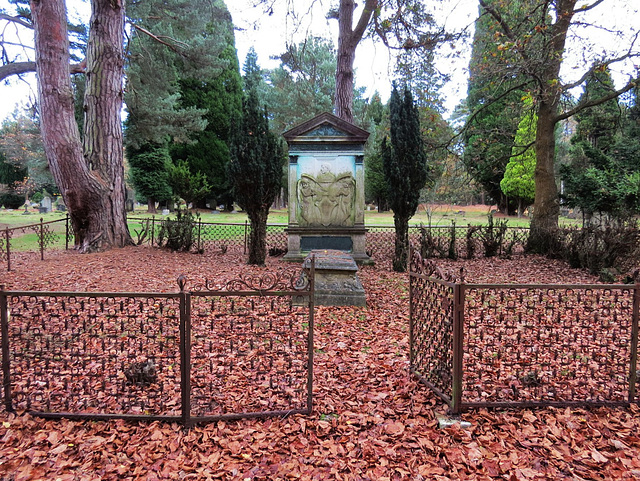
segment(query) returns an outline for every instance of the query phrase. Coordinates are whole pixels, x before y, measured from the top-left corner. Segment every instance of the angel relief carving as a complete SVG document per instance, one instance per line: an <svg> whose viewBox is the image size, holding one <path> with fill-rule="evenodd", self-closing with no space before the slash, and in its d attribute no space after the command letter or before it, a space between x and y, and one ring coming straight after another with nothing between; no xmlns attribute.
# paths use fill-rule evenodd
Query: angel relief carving
<svg viewBox="0 0 640 481"><path fill-rule="evenodd" d="M322 166L318 176L314 177L308 174L302 174L297 186L297 194L299 210L299 216L298 221L301 226L352 226L354 222L355 180L351 173L334 174L330 172L327 166Z"/></svg>

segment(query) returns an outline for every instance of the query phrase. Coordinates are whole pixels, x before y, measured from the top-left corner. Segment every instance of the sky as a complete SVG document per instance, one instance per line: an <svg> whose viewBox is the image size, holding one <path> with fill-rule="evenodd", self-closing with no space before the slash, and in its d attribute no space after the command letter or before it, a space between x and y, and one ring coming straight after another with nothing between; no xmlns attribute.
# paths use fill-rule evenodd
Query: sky
<svg viewBox="0 0 640 481"><path fill-rule="evenodd" d="M295 0L294 5L301 10L297 21L286 15L285 0L275 1L273 14L267 16L262 9L253 7L254 0L226 0L227 5L237 28L236 43L241 66L248 50L252 45L256 50L262 68L275 68L279 62L269 58L284 52L287 43L298 43L311 34L331 38L337 45L337 21L325 19L325 13L332 0ZM640 0L607 0L590 14L603 27L574 32L570 39L569 48L565 56L568 60L562 74L564 80L574 80L581 75L582 69L578 67L593 58L619 48L626 43L611 33L615 29L637 30L640 20ZM370 96L377 90L385 101L391 88L390 77L393 71L393 63L386 48L370 40L363 40L356 52L356 85L367 87L366 96ZM440 70L450 75L452 79L441 91L447 111L451 112L466 95L469 57L471 52L469 36L467 42L444 47L443 55L437 64ZM478 12L478 0L443 0L433 3L437 9L435 16L452 30L466 30L472 36L473 24ZM0 119L6 118L14 109L17 102L28 102L30 96L35 97L34 77L30 76L30 82L12 80L9 85L0 84ZM81 0L66 0L70 15L88 15L89 10L88 3ZM628 79L629 72L635 70L631 61L613 70L614 80L620 85ZM8 0L0 0L0 8L9 8Z"/></svg>

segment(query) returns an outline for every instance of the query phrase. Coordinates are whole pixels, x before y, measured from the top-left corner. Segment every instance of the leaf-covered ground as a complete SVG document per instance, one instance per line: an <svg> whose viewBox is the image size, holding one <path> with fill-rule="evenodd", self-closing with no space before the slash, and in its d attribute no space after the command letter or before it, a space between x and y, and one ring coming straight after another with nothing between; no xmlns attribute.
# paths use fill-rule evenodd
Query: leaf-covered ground
<svg viewBox="0 0 640 481"><path fill-rule="evenodd" d="M314 408L313 415L209 424L186 432L178 425L153 423L50 421L0 412L0 480L180 479L335 480L623 480L640 479L640 411L636 406L629 409L549 409L534 411L471 411L462 416L472 427L439 429L434 413L445 410L432 394L408 376L408 277L377 267L362 268L360 275L368 294L367 308L316 308ZM0 283L10 289L131 291L164 292L177 290L176 278L183 273L193 282L209 279L223 282L251 269L236 256L179 254L138 247L82 256L74 253L47 254L52 258L41 262L34 254L23 254L13 264L14 272L0 274ZM481 282L596 282L584 273L542 258L521 258L510 260L477 260L454 263L455 268L465 265L466 278ZM267 269L282 269L280 260L269 259Z"/></svg>

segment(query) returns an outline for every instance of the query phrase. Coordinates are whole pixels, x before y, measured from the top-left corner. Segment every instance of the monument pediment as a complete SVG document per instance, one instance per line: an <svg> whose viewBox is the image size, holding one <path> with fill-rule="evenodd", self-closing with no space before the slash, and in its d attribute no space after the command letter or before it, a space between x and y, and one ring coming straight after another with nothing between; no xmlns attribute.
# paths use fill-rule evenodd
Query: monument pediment
<svg viewBox="0 0 640 481"><path fill-rule="evenodd" d="M370 133L362 129L351 123L341 119L332 114L325 112L286 131L283 135L288 144L297 143L322 142L330 141L334 142L365 143Z"/></svg>

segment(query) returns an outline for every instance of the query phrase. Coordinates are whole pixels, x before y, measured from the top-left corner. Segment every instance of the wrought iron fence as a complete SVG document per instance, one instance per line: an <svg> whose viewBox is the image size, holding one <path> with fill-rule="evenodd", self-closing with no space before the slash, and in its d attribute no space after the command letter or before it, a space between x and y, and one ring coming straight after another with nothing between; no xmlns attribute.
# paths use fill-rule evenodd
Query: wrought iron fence
<svg viewBox="0 0 640 481"><path fill-rule="evenodd" d="M524 252L530 229L522 227L512 227L489 225L484 226L476 225L460 226L456 225L444 226L434 226L414 225L409 227L409 242L419 250L424 258L472 258L480 256L507 256ZM389 262L394 256L395 231L394 226L367 226L366 249L369 256L377 262Z"/></svg>
<svg viewBox="0 0 640 481"><path fill-rule="evenodd" d="M44 222L42 217L39 223L15 227L6 227L0 236L0 261L6 262L7 270L11 271L11 256L12 252L21 241L26 242L33 242L34 238L39 250L41 260L44 260L44 253L47 249L56 248L63 248L68 249L69 243L73 238L73 232L68 216L65 218Z"/></svg>
<svg viewBox="0 0 640 481"><path fill-rule="evenodd" d="M180 291L175 293L115 293L0 291L2 346L2 402L8 411L25 410L42 417L54 418L156 420L183 422L185 426L223 419L309 413L312 409L314 310L314 263L309 270L265 274L260 277L241 277L220 287L205 285L186 290L184 277L179 278Z"/></svg>
<svg viewBox="0 0 640 481"><path fill-rule="evenodd" d="M411 246L419 246L423 257L473 257L479 255L485 255L492 250L492 255L501 255L522 252L528 236L528 228L510 228L499 231L479 226L409 226L409 238ZM19 239L25 236L35 236L42 260L47 249L67 248L74 243L73 227L67 214L66 218L45 222L40 218L40 223L11 228L7 227L0 237L0 261L6 262L7 270L11 270L11 256ZM204 253L247 253L249 236L251 227L249 223L224 223L204 222L196 220L193 227L193 251ZM366 251L374 261L381 264L390 263L394 254L395 230L393 226L367 226ZM138 244L157 245L160 226L164 218L150 217L131 217L127 219L133 239ZM266 232L268 255L277 256L287 253L287 243L286 224L268 224Z"/></svg>
<svg viewBox="0 0 640 481"><path fill-rule="evenodd" d="M640 300L640 282L633 285L528 285L466 284L462 277L441 272L432 261L423 261L417 252L412 252L410 277L410 363L412 372L450 406L452 413L474 407L521 407L587 405L626 405L640 401L636 392L638 328Z"/></svg>
<svg viewBox="0 0 640 481"><path fill-rule="evenodd" d="M204 222L196 219L193 226L193 235L194 241L192 251L214 253L241 252L246 253L251 227L247 220L243 223L226 223ZM148 243L154 246L158 240L158 231L163 220L153 216L149 218L138 218L132 217L128 218L135 240L139 243ZM287 245L286 224L268 224L266 232L267 247L271 255L280 255L286 253Z"/></svg>

